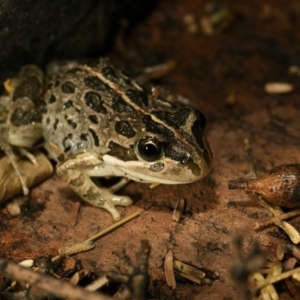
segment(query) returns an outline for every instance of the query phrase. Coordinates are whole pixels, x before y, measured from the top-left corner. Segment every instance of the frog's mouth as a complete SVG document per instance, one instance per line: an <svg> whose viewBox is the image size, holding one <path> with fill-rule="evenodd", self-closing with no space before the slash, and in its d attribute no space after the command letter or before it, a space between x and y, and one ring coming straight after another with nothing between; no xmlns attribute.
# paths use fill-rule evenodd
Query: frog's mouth
<svg viewBox="0 0 300 300"><path fill-rule="evenodd" d="M104 155L102 158L105 164L109 165L112 170L114 175L117 176L127 177L128 178L135 181L140 182L155 184L167 184L171 185L178 184L186 184L201 179L196 177L192 178L187 178L190 180L182 180L186 177L182 174L177 176L173 176L173 178L168 177L165 173L154 172L151 174L147 167L147 163L142 161L129 161L125 162L114 157L109 155Z"/></svg>

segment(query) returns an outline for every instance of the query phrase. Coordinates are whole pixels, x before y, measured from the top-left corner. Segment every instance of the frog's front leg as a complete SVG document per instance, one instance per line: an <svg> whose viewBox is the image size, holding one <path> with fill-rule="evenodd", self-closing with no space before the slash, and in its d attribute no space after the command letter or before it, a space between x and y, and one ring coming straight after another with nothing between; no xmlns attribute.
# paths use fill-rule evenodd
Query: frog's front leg
<svg viewBox="0 0 300 300"><path fill-rule="evenodd" d="M90 176L104 177L105 176L113 176L115 175L112 169L107 165L93 153L85 152L76 155L62 162L59 162L56 168L58 176L67 181L72 189L85 201L95 206L103 208L110 212L115 221L120 220L120 215L115 207L116 205L127 206L131 205L132 201L129 197L114 195L109 189L97 186L91 179Z"/></svg>

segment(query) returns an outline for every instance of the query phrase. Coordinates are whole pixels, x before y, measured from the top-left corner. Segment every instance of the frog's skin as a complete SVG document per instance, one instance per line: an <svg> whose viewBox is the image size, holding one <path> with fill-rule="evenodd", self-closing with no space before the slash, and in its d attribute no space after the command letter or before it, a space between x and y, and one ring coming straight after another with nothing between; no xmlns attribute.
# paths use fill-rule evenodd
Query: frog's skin
<svg viewBox="0 0 300 300"><path fill-rule="evenodd" d="M109 211L116 221L120 218L119 212L115 209L115 205L129 206L132 201L128 196L117 196L113 193L129 179L141 182L171 184L180 184L189 183L200 179L207 175L212 166L212 154L203 132L205 122L201 113L191 107L186 107L164 100L155 92L149 93L134 81L127 77L106 58L102 58L93 63L80 65L52 75L45 80L41 71L35 66L29 65L22 68L18 77L10 81L10 109L1 143L2 147L6 144L27 149L33 148L43 141L44 145L50 156L58 162L56 169L58 175L69 183L70 187L86 202ZM119 176L125 178L121 183L108 189L95 185L90 176L104 177L111 176Z"/></svg>

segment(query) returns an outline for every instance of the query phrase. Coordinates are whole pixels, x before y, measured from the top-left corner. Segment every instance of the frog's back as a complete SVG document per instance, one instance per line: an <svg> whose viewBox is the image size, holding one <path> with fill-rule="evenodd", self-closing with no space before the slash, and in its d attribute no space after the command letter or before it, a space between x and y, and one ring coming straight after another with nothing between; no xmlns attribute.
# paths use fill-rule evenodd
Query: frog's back
<svg viewBox="0 0 300 300"><path fill-rule="evenodd" d="M123 98L130 97L132 103L136 102L138 107L145 107L147 103L147 94L143 89L112 66L109 60L105 58L102 58L92 65L80 65L69 70L63 73L54 74L48 83L45 97L47 110L43 117L43 122L45 145L51 156L56 159L57 153L53 153L49 143L55 144L59 149L67 155L71 156L84 151L93 151L99 153L105 153L109 150L108 146L109 142L116 136L116 128L120 128L123 134L130 134L130 128L121 120L136 119L137 110L126 102Z"/></svg>

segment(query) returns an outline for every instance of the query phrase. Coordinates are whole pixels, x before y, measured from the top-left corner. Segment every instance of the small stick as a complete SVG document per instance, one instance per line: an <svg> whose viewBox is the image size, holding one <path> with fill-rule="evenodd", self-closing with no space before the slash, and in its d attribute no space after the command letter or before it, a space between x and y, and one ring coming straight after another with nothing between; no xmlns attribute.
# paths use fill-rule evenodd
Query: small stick
<svg viewBox="0 0 300 300"><path fill-rule="evenodd" d="M103 236L116 228L130 221L141 214L140 213L139 211L129 216L124 218L116 223L101 231L95 235L86 240L86 242L89 241L94 241L99 238Z"/></svg>
<svg viewBox="0 0 300 300"><path fill-rule="evenodd" d="M101 237L120 226L128 222L134 218L140 215L140 212L137 212L121 220L105 229L101 231L95 235L82 242L78 243L80 244L84 244L95 241L97 239ZM52 262L53 262L59 259L65 255L61 254L63 255L58 255L52 258ZM72 254L74 254L73 252Z"/></svg>
<svg viewBox="0 0 300 300"><path fill-rule="evenodd" d="M280 220L285 220L298 215L300 214L300 209L299 209L286 213L284 213L280 215L277 215L264 221L260 223L257 223L254 229L256 230L275 222L282 221Z"/></svg>
<svg viewBox="0 0 300 300"><path fill-rule="evenodd" d="M257 282L256 287L258 289L260 289L270 284L272 284L287 278L298 272L300 272L300 268L296 268L296 269L291 270L280 274L275 276L273 276L264 280Z"/></svg>
<svg viewBox="0 0 300 300"><path fill-rule="evenodd" d="M59 280L47 275L36 272L26 268L20 266L6 259L2 258L0 260L0 273L9 278L16 281L25 282L49 293L49 295L53 295L58 298L66 298L74 300L112 300L112 298L102 294L98 293L94 293L72 285L64 281Z"/></svg>

